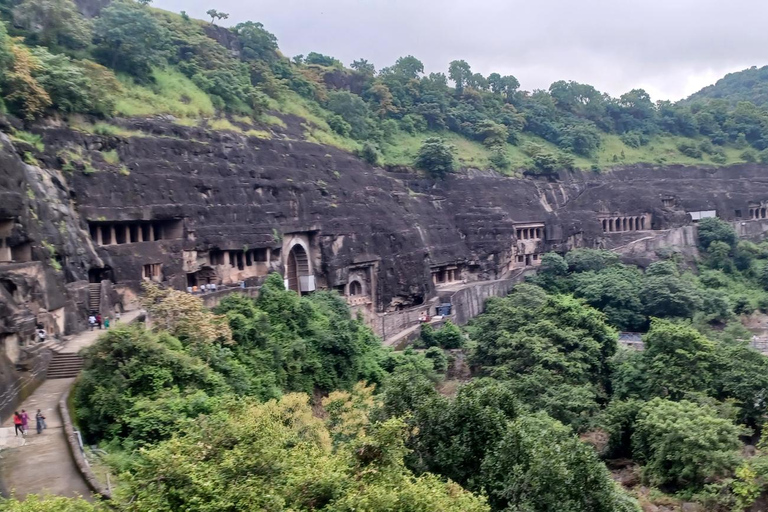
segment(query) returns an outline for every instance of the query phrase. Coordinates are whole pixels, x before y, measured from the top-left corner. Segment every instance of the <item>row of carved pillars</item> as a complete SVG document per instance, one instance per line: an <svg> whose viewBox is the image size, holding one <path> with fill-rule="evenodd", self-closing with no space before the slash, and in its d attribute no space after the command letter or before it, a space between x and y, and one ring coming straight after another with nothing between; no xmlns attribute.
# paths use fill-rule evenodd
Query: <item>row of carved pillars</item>
<svg viewBox="0 0 768 512"><path fill-rule="evenodd" d="M543 232L543 228L539 227L537 228L519 228L516 230L517 240L536 239L541 239Z"/></svg>
<svg viewBox="0 0 768 512"><path fill-rule="evenodd" d="M766 208L750 208L749 212L751 220L752 219L764 219L766 218L767 210Z"/></svg>
<svg viewBox="0 0 768 512"><path fill-rule="evenodd" d="M606 218L601 220L602 228L604 232L611 232L634 231L646 229L646 218L641 216L639 217L624 217Z"/></svg>
<svg viewBox="0 0 768 512"><path fill-rule="evenodd" d="M148 223L142 223L140 224L102 224L96 225L91 228L91 233L97 245L111 245L129 243L138 243L147 241L152 242L161 238L161 231L160 226Z"/></svg>

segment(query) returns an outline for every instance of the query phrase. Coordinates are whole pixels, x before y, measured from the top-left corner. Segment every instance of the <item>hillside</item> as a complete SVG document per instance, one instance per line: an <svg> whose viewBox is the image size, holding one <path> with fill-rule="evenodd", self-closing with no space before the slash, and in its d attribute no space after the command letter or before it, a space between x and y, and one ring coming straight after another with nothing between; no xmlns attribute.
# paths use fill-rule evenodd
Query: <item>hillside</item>
<svg viewBox="0 0 768 512"><path fill-rule="evenodd" d="M768 66L760 67L753 66L744 70L728 74L712 85L706 87L695 93L685 100L685 103L692 104L696 102L715 100L723 100L733 107L739 102L745 101L750 102L760 107L768 106Z"/></svg>
<svg viewBox="0 0 768 512"><path fill-rule="evenodd" d="M6 28L0 28L0 67L4 72L0 87L1 109L28 122L57 115L77 123L77 114L108 121L113 118L171 115L183 126L206 125L209 129L249 131L263 138L274 136L269 127L283 123L273 114L294 114L304 119L304 130L293 136L358 153L370 163L413 166L421 144L429 137L439 137L449 144L459 167L493 168L503 173L550 173L567 168L598 169L634 163L722 165L768 159L764 135L765 115L759 111L736 115L707 106L653 102L645 91L637 89L615 99L587 84L557 81L546 91L523 91L514 75L473 73L469 62L451 61L445 73L425 74L422 62L408 55L379 70L364 58L346 66L333 57L313 52L288 59L280 53L276 37L258 22L247 22L228 28L129 1L108 3L106 7L80 6L96 18L85 18L70 0L56 0L49 9L42 0L4 0L0 9Z"/></svg>

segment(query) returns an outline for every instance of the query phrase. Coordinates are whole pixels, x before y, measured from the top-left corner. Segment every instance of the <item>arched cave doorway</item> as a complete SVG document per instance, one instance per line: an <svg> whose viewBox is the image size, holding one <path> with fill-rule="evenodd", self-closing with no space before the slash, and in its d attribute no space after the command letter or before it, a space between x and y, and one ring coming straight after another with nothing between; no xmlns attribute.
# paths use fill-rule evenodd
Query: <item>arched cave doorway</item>
<svg viewBox="0 0 768 512"><path fill-rule="evenodd" d="M362 286L360 282L358 281L351 281L349 284L349 296L361 296L363 293Z"/></svg>
<svg viewBox="0 0 768 512"><path fill-rule="evenodd" d="M104 268L93 267L89 269L88 274L90 283L99 283L102 281L110 281L114 282L112 268L108 266L102 267Z"/></svg>
<svg viewBox="0 0 768 512"><path fill-rule="evenodd" d="M297 244L290 251L287 261L287 270L288 288L300 294L301 292L301 283L300 276L309 276L309 263L308 256L305 250L301 245Z"/></svg>

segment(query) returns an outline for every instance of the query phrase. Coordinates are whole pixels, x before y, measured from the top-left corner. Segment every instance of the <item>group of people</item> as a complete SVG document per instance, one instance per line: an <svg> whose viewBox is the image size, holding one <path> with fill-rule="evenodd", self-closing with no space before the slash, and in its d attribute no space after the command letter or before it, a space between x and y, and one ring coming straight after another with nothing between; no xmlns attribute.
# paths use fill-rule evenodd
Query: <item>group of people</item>
<svg viewBox="0 0 768 512"><path fill-rule="evenodd" d="M29 415L23 408L20 414L17 410L16 410L13 417L16 437L20 434L24 436L28 434ZM39 408L36 414L36 429L38 434L41 434L43 430L48 428L45 421L46 418Z"/></svg>
<svg viewBox="0 0 768 512"><path fill-rule="evenodd" d="M187 292L193 294L212 292L216 291L217 287L216 283L209 283L207 284L201 284L199 287L195 286L187 287Z"/></svg>
<svg viewBox="0 0 768 512"><path fill-rule="evenodd" d="M103 325L103 329L109 329L110 325L110 317L105 317L103 318L100 314L92 312L89 316L88 319L89 326L91 331L96 327L101 330ZM120 319L120 314L118 311L115 316L115 322L118 322Z"/></svg>

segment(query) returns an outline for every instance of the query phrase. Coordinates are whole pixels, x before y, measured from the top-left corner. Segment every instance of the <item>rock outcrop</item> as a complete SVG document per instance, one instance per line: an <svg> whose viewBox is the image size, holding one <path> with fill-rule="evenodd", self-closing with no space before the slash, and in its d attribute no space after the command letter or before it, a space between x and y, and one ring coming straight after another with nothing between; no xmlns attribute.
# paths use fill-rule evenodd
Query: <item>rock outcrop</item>
<svg viewBox="0 0 768 512"><path fill-rule="evenodd" d="M688 225L701 216L713 215L750 224L766 216L768 181L766 168L755 164L718 168L631 166L603 173L567 172L556 178L516 179L470 169L439 182L408 170L374 168L340 149L303 141L300 120L286 116L287 128L274 130L271 139L180 125L171 118L120 121L115 135L101 135L73 129L63 124L44 124L32 129L43 137L44 151L3 135L0 162L0 310L7 313L0 322L0 338L6 344L24 342L34 335L29 325L44 322L46 328L62 333L80 330L89 311L109 313L133 302L143 280L155 280L180 289L210 284L256 286L270 270L283 273L288 286L299 291L337 289L374 324L377 316L437 299L440 289L457 283L501 279L514 270L538 265L541 253L580 247L620 248L627 257L642 264L652 261L664 240L687 240L685 235L666 231ZM763 228L745 229L759 236Z"/></svg>

